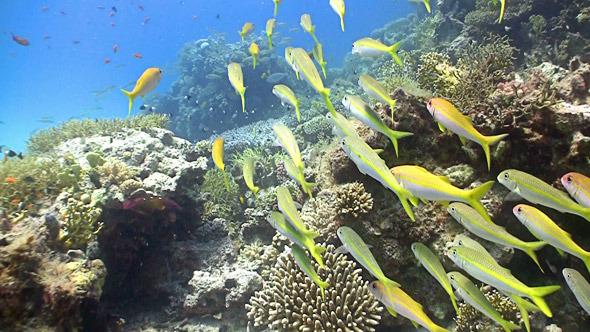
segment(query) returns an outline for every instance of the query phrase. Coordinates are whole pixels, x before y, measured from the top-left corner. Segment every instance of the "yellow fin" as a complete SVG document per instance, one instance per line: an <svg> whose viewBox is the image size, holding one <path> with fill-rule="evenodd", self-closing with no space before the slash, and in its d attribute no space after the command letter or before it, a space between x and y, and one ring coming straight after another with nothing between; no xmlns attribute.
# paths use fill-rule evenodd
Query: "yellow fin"
<svg viewBox="0 0 590 332"><path fill-rule="evenodd" d="M463 137L459 135L459 138L462 144L465 145L466 143L466 139Z"/></svg>
<svg viewBox="0 0 590 332"><path fill-rule="evenodd" d="M443 175L436 176L439 178L439 179L449 184L451 184L451 183L448 177Z"/></svg>
<svg viewBox="0 0 590 332"><path fill-rule="evenodd" d="M397 317L397 312L391 308L389 307L387 307L388 312L392 315L392 316Z"/></svg>
<svg viewBox="0 0 590 332"><path fill-rule="evenodd" d="M438 121L438 126L441 132L445 132L446 128L439 122Z"/></svg>

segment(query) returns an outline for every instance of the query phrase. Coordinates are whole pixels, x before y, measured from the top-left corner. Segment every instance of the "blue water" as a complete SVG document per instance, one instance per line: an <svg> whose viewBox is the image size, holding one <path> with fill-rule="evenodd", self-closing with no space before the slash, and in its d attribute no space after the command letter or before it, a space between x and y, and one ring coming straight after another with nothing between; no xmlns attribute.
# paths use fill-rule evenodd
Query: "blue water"
<svg viewBox="0 0 590 332"><path fill-rule="evenodd" d="M128 100L118 89L124 85L137 79L147 67L173 68L176 56L184 43L206 37L212 33L206 28L228 33L227 42L238 42L240 38L237 32L245 22L250 21L256 25L256 33L264 34L265 22L273 15L274 5L271 0L255 1L248 0L150 1L96 1L78 0L58 1L0 0L0 78L0 122L0 144L17 151L24 150L30 133L59 123L74 117L96 118L101 117L127 117ZM346 33L341 33L339 19L330 7L327 0L286 0L279 8L277 21L288 23L287 27L278 28L283 37L288 36L293 38L291 45L310 48L313 44L311 37L302 31L288 32L290 28L299 27L300 14L309 13L316 28L316 35L324 46L325 58L329 66L340 66L345 55L350 52L352 41L370 35L371 31L396 18L407 16L416 6L405 1L379 0L348 0L345 18ZM178 76L164 72L162 81L154 92L165 94ZM118 86L103 100L97 101L91 91L100 90L113 85ZM29 40L31 45L24 47L12 41L10 31ZM53 117L54 124L36 122L44 116ZM134 114L141 103L138 99L134 106ZM132 53L140 53L144 58L136 59ZM94 111L83 110L92 107L102 108ZM113 52L114 44L118 44L118 53ZM283 48L277 48L277 52L282 57ZM110 18L113 6L118 9ZM103 63L107 57L112 61L107 64ZM149 23L141 24L149 16Z"/></svg>

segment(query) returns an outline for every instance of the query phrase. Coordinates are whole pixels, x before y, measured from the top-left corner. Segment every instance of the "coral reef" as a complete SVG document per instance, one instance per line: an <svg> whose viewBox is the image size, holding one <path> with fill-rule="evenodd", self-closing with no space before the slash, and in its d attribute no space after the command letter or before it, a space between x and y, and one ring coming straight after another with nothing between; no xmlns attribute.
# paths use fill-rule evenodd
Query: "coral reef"
<svg viewBox="0 0 590 332"><path fill-rule="evenodd" d="M356 182L340 185L335 191L335 201L334 203L339 214L344 215L351 215L356 218L371 211L373 204L373 200L370 194L366 192L362 183Z"/></svg>
<svg viewBox="0 0 590 332"><path fill-rule="evenodd" d="M102 209L92 205L88 194L83 194L80 200L70 197L63 197L67 202L64 208L59 211L62 216L61 228L59 236L59 240L63 243L66 248L73 249L85 249L88 243L95 239L102 226L99 220Z"/></svg>
<svg viewBox="0 0 590 332"><path fill-rule="evenodd" d="M255 294L246 306L248 318L252 321L255 327L269 326L268 328L284 331L336 331L343 330L374 331L379 321L382 308L376 299L371 296L367 288L368 282L362 279L355 263L349 260L343 255L334 253L334 246L328 245L328 251L323 254L326 268L321 268L314 262L314 266L321 278L331 284L326 290L326 301L322 300L319 287L297 266L290 252L286 251L279 256L277 264L273 269L269 280L264 281L263 289Z"/></svg>
<svg viewBox="0 0 590 332"><path fill-rule="evenodd" d="M500 326L496 326L496 324L477 310L465 303L458 304L460 314L455 319L457 326L457 332L468 332L491 331L501 331L504 329ZM511 321L517 324L521 324L520 312L518 307L508 297L504 296L494 289L492 289L488 286L482 286L481 289L484 295L496 310L501 314L504 319Z"/></svg>

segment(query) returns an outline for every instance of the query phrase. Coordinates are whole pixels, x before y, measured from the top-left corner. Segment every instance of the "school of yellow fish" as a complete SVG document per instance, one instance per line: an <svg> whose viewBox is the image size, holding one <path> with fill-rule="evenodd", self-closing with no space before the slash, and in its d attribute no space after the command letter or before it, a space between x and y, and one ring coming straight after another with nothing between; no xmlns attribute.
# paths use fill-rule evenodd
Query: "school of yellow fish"
<svg viewBox="0 0 590 332"><path fill-rule="evenodd" d="M303 30L311 35L316 43L311 53L301 48L286 47L285 58L298 79L303 80L320 95L329 111L327 117L342 148L361 173L375 179L397 196L410 219L415 220L412 208L421 202L436 201L446 206L449 214L473 235L491 242L523 251L543 270L535 252L547 245L554 247L560 255L570 254L581 259L590 271L590 252L578 246L567 232L562 229L542 211L532 205L520 204L513 207L514 216L540 241L524 242L493 222L480 200L495 182L489 181L473 189L464 189L453 186L445 176L436 175L417 165L400 165L390 169L379 155L379 151L368 146L359 136L348 118L337 112L329 98L330 90L326 88L310 54L320 67L324 78L327 74L321 43L317 39L310 15L304 13L299 21ZM507 269L499 265L490 253L478 242L467 236L459 235L445 255L475 280L494 287L507 296L518 306L526 329L530 332L529 311L539 311L551 318L553 313L543 298L561 288L557 285L541 286L530 286L523 283ZM579 216L590 222L590 178L580 173L567 173L560 179L567 192L560 191L537 177L515 169L507 169L498 174L497 180L514 195L536 205ZM339 227L337 234L343 245L336 252L349 254L378 280L369 284L369 290L394 316L398 314L431 331L441 332L448 330L433 322L425 313L422 306L401 289L402 285L384 275L369 247L355 231L348 227ZM292 242L292 254L299 267L324 291L329 285L318 276L305 250L323 267L322 254L327 248L316 245L315 239L319 235L305 227L289 190L280 186L277 190L277 202L280 212L273 211L267 221L280 233ZM520 329L520 326L503 318L468 277L457 271L446 272L436 254L423 243L413 243L410 248L419 262L443 288L450 298L454 308L460 314L456 301L460 299L481 312L507 331ZM470 118L465 116L450 102L442 98L431 98L425 106L442 132L456 134L464 145L468 139L483 147L488 172L491 165L490 148L508 135L483 136L473 125ZM305 167L296 138L288 127L277 123L273 128L277 146L281 146L289 156L285 163L286 171L310 198L315 184L307 181L304 174ZM393 130L360 96L346 95L341 102L357 121L388 137L398 156L398 140L414 134ZM373 58L389 55L399 66L404 65L396 52L401 42L389 46L371 38L362 38L353 43L351 54ZM590 285L580 272L567 268L562 271L566 282L582 308L590 314ZM368 96L388 105L393 116L395 104L388 91L369 74L359 76L358 84ZM153 90L162 78L159 68L149 68L139 79L132 92L124 91L130 100L130 113L133 100ZM242 111L245 112L245 90L244 79L240 64L233 62L228 65L228 79L242 101ZM300 101L289 86L281 84L274 86L272 91L281 101L294 107L298 121L301 121ZM255 160L247 157L242 168L245 182L256 198L259 188L255 184ZM229 191L223 159L223 137L214 140L212 154L215 165L222 171ZM339 17L341 30L345 32L344 17L346 12L344 0L329 0L329 5ZM266 25L269 47L273 47L272 35L277 24L276 18L270 18ZM254 24L248 21L238 33L243 41L254 32ZM257 44L251 43L249 48L255 69L260 50ZM282 0L273 0L275 17ZM505 0L500 0L501 6L500 23L504 14ZM430 0L421 0L430 13Z"/></svg>

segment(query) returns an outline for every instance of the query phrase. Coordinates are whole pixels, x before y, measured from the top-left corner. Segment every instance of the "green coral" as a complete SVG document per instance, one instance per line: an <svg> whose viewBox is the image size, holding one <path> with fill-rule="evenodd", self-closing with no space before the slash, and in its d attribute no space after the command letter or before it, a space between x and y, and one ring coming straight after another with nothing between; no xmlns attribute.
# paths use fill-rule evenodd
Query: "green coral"
<svg viewBox="0 0 590 332"><path fill-rule="evenodd" d="M207 171L204 176L204 181L200 191L211 194L210 198L204 205L203 220L211 220L217 217L227 219L231 219L235 217L240 210L239 191L239 187L231 174L226 174L229 182L229 190L226 189L225 180L222 172L215 168Z"/></svg>
<svg viewBox="0 0 590 332"><path fill-rule="evenodd" d="M99 208L72 197L68 199L66 207L59 212L63 215L59 238L62 243L69 249L85 249L87 245L91 240L95 239L102 226L99 220L102 210Z"/></svg>
<svg viewBox="0 0 590 332"><path fill-rule="evenodd" d="M473 332L494 331L499 332L504 330L503 328L495 323L476 309L465 303L461 303L459 306L459 314L455 319L457 326L457 332ZM521 322L520 315L520 311L516 304L507 297L502 295L498 291L487 286L482 286L481 289L485 296L495 309L501 314L504 319L511 321L517 324Z"/></svg>
<svg viewBox="0 0 590 332"><path fill-rule="evenodd" d="M102 166L105 162L105 161L102 156L102 153L98 152L90 152L92 153L88 153L85 157L89 164L91 168L95 168L99 166Z"/></svg>
<svg viewBox="0 0 590 332"><path fill-rule="evenodd" d="M124 129L132 129L146 131L152 128L168 128L170 121L167 115L159 114L149 114L147 115L141 115L126 119L99 119L69 120L57 126L44 130L38 132L30 137L27 146L28 151L32 153L46 153L52 151L55 147L63 142L73 138L88 137L96 135L109 136Z"/></svg>
<svg viewBox="0 0 590 332"><path fill-rule="evenodd" d="M451 96L455 94L457 86L462 75L462 71L458 68L451 64L449 55L437 52L428 52L420 57L420 63L417 74L419 86L422 88L435 92L438 96Z"/></svg>

